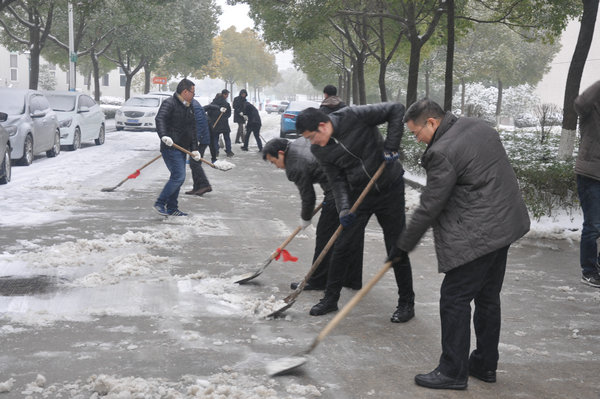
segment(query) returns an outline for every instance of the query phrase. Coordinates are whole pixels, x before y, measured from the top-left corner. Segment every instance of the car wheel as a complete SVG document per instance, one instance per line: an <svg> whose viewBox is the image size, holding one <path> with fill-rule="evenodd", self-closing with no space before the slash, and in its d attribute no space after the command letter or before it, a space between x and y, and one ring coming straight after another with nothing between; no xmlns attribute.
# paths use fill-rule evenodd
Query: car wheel
<svg viewBox="0 0 600 399"><path fill-rule="evenodd" d="M0 184L4 184L8 183L11 179L11 166L10 151L10 147L7 143L6 148L5 155L1 165L0 166Z"/></svg>
<svg viewBox="0 0 600 399"><path fill-rule="evenodd" d="M100 128L99 134L97 139L95 139L95 143L96 145L100 145L104 144L105 140L105 127L103 123Z"/></svg>
<svg viewBox="0 0 600 399"><path fill-rule="evenodd" d="M72 151L74 151L80 148L81 146L81 134L79 126L78 128L77 126L74 133L73 144L68 146L68 148Z"/></svg>
<svg viewBox="0 0 600 399"><path fill-rule="evenodd" d="M33 162L34 155L33 154L33 140L32 135L28 134L25 139L23 150L23 156L18 162L19 165L28 166Z"/></svg>
<svg viewBox="0 0 600 399"><path fill-rule="evenodd" d="M57 129L55 134L54 143L53 147L49 150L46 153L47 157L55 157L60 154L60 131Z"/></svg>

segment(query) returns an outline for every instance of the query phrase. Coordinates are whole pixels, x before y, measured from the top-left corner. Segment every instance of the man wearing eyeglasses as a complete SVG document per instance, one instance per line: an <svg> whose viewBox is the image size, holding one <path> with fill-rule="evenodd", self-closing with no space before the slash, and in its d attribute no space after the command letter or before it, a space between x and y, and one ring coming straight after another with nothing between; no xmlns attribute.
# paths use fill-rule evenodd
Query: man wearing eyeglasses
<svg viewBox="0 0 600 399"><path fill-rule="evenodd" d="M514 173L497 131L481 120L454 116L429 99L423 99L410 106L403 120L419 141L428 144L421 162L427 173L427 183L421 192L420 203L391 252L390 258L403 257L414 248L430 226L433 230L439 273L445 273L440 292L440 307L442 351L438 366L428 374L419 374L414 378L417 385L437 389L466 389L469 375L488 383L495 382L499 355L498 350L501 319L500 296L510 245L528 232L531 223ZM470 341L471 301L475 304L473 319L477 348L469 355Z"/></svg>
<svg viewBox="0 0 600 399"><path fill-rule="evenodd" d="M187 79L183 79L179 83L173 96L163 101L155 118L157 133L161 140L160 150L165 164L170 172L170 176L154 205L155 210L160 214L166 216L188 216L178 209L178 197L180 189L185 180L186 154L171 146L175 143L191 152L194 160L199 161L201 157L198 150L198 143L196 135L196 128L195 115L192 103L195 92L195 86L193 82Z"/></svg>

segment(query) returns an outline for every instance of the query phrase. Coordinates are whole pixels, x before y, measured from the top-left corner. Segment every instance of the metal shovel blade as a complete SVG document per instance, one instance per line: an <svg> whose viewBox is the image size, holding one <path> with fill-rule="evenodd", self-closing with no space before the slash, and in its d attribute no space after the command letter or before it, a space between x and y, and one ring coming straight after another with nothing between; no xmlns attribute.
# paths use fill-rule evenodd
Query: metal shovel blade
<svg viewBox="0 0 600 399"><path fill-rule="evenodd" d="M284 374L303 365L308 360L302 356L293 356L291 357L287 357L281 358L271 362L266 365L266 371L269 376L275 376Z"/></svg>
<svg viewBox="0 0 600 399"><path fill-rule="evenodd" d="M250 272L237 277L237 280L233 283L242 284L251 280L261 274L262 270L260 270L256 272Z"/></svg>
<svg viewBox="0 0 600 399"><path fill-rule="evenodd" d="M274 318L278 317L285 311L291 307L295 302L295 300L292 301L288 303L284 306L277 310L267 315L266 318Z"/></svg>
<svg viewBox="0 0 600 399"><path fill-rule="evenodd" d="M106 188L102 188L101 191L104 192L110 192L114 191L117 187L113 187L109 188L108 187Z"/></svg>

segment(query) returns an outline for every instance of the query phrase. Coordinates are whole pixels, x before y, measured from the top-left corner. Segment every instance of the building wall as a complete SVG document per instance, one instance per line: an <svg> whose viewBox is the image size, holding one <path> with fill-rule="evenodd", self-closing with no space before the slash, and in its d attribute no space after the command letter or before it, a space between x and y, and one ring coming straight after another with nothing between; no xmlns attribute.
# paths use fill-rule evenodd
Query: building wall
<svg viewBox="0 0 600 399"><path fill-rule="evenodd" d="M557 54L552 62L550 70L541 80L536 89L536 93L540 98L543 103L552 103L557 105L562 108L568 71L579 33L580 25L580 21L572 21L568 25L561 38L561 42L562 48ZM580 91L584 90L596 81L600 79L600 11L596 21L595 32L581 81Z"/></svg>

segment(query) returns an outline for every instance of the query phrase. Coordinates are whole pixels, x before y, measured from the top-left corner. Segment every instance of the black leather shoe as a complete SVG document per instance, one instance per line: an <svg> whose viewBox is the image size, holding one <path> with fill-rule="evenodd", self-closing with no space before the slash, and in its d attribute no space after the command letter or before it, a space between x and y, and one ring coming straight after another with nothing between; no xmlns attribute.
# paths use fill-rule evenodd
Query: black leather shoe
<svg viewBox="0 0 600 399"><path fill-rule="evenodd" d="M314 290L321 291L325 289L325 287L319 287L312 285L309 283L307 283L304 288L303 290ZM301 283L299 282L293 282L289 285L292 290L296 290Z"/></svg>
<svg viewBox="0 0 600 399"><path fill-rule="evenodd" d="M495 383L496 381L496 372L492 370L481 370L470 367L469 368L469 375L487 383Z"/></svg>
<svg viewBox="0 0 600 399"><path fill-rule="evenodd" d="M322 298L320 302L312 307L309 313L310 315L317 316L324 315L331 312L338 310L337 301L334 301L327 298Z"/></svg>
<svg viewBox="0 0 600 399"><path fill-rule="evenodd" d="M201 196L206 193L211 192L212 190L211 186L205 186L207 187L203 187L193 192L193 194L198 195L196 196Z"/></svg>
<svg viewBox="0 0 600 399"><path fill-rule="evenodd" d="M399 304L397 308L391 317L390 321L394 323L403 323L408 321L414 317L414 305L410 304Z"/></svg>
<svg viewBox="0 0 600 399"><path fill-rule="evenodd" d="M415 383L421 386L433 389L448 389L463 390L467 388L467 379L461 380L453 378L448 377L442 374L437 368L431 372L427 374L419 374L415 376Z"/></svg>

